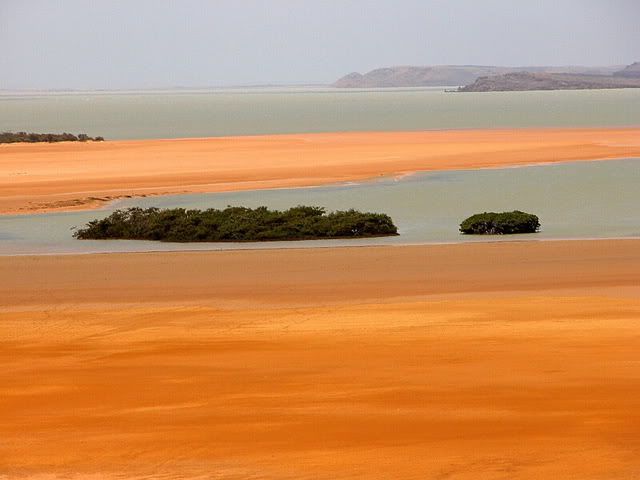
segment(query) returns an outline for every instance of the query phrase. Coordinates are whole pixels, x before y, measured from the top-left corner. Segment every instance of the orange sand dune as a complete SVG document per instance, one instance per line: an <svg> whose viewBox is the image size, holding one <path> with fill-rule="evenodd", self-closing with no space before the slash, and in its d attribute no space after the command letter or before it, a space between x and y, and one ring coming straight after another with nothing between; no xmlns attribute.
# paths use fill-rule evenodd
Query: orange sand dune
<svg viewBox="0 0 640 480"><path fill-rule="evenodd" d="M222 138L131 141L111 141L100 143L22 144L0 145L0 213L63 210L97 207L105 202L122 196L188 192L208 192L277 187L315 185L423 170L460 169L578 160L604 159L640 156L640 128L615 128L611 129L545 129L305 134Z"/></svg>
<svg viewBox="0 0 640 480"><path fill-rule="evenodd" d="M640 240L620 240L233 252L20 257L0 257L0 478L61 479L171 478L368 479L602 479L635 478L640 470Z"/></svg>

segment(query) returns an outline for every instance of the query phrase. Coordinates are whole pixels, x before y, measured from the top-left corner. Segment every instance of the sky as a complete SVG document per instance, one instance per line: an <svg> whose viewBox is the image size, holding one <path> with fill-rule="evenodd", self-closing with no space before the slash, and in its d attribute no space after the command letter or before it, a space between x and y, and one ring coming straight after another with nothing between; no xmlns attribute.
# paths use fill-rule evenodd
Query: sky
<svg viewBox="0 0 640 480"><path fill-rule="evenodd" d="M0 0L0 89L114 89L310 83L329 83L352 71L365 72L381 66L462 64L519 66L528 65L618 65L640 61L640 0L84 0Z"/></svg>

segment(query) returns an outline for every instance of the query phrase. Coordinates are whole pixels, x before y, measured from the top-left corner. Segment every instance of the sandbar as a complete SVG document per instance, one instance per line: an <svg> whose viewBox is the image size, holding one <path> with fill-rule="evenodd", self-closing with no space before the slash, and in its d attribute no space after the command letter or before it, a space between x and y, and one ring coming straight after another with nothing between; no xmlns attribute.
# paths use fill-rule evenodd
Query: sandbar
<svg viewBox="0 0 640 480"><path fill-rule="evenodd" d="M43 144L16 144L0 145L0 214L46 212L97 208L114 199L133 196L311 186L405 174L418 171L501 167L580 160L600 160L633 157L640 157L640 128L583 128L579 129L534 129L458 130L408 132L352 132L209 138Z"/></svg>

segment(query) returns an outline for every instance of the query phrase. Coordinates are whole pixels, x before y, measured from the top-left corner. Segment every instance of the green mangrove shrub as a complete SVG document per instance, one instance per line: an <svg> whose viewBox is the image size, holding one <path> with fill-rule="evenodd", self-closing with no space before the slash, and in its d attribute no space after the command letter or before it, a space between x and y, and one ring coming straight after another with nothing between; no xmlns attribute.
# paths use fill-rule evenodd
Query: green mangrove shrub
<svg viewBox="0 0 640 480"><path fill-rule="evenodd" d="M493 235L512 234L533 233L537 232L540 227L539 218L535 215L515 210L516 211L498 213L492 212L486 212L473 215L463 221L460 225L460 231L464 234L484 234Z"/></svg>
<svg viewBox="0 0 640 480"><path fill-rule="evenodd" d="M224 209L188 210L180 208L170 209L148 208L131 208L115 211L106 218L92 221L83 227L75 231L74 236L79 239L123 239L152 240L172 242L229 242L353 238L397 235L397 228L388 215L376 213L365 213L354 210L338 211L327 213L324 208L312 206L297 206L283 211L271 210L263 206L252 209L244 207L228 207Z"/></svg>

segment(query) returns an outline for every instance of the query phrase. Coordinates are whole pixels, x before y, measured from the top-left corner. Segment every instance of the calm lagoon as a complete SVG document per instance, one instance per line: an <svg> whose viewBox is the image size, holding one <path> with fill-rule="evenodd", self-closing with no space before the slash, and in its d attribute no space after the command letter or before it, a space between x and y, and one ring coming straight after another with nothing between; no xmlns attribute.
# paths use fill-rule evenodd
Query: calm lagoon
<svg viewBox="0 0 640 480"><path fill-rule="evenodd" d="M640 159L582 162L513 168L419 173L398 179L386 178L362 183L308 188L265 190L210 194L192 194L126 199L112 204L104 210L0 217L0 254L34 254L233 249L411 244L485 241L640 237ZM282 209L300 204L324 206L329 210L354 209L388 213L400 229L400 236L368 239L249 243L189 243L185 244L121 240L98 241L77 240L72 237L73 229L93 219L108 216L114 209L135 206L150 207L223 208L228 205L256 207L261 205ZM536 234L509 236L466 236L458 234L458 226L461 220L474 213L486 211L500 211L517 209L537 214L541 218L542 230Z"/></svg>

